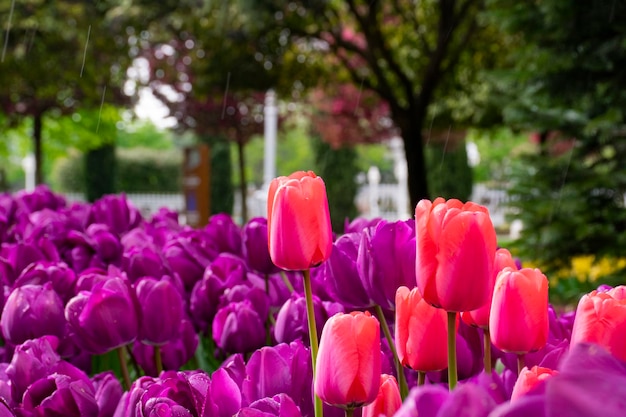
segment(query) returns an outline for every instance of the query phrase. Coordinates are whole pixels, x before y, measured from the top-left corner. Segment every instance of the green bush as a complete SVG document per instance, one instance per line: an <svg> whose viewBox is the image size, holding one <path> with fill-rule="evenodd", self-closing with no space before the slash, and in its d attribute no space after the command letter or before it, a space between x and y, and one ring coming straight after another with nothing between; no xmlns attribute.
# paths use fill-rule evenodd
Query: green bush
<svg viewBox="0 0 626 417"><path fill-rule="evenodd" d="M115 144L109 143L87 151L84 155L84 188L87 201L93 202L107 194L112 194L116 192L115 182L116 166Z"/></svg>
<svg viewBox="0 0 626 417"><path fill-rule="evenodd" d="M355 149L351 147L342 147L338 149L334 149L328 144L318 139L314 139L313 145L315 151L316 167L316 173L327 181L325 181L333 231L337 233L343 232L346 219L354 219L358 213L354 203L358 188L355 178L359 172L359 168L357 164L357 153Z"/></svg>
<svg viewBox="0 0 626 417"><path fill-rule="evenodd" d="M142 148L122 149L117 148L116 153L115 191L120 192L136 193L143 192L180 192L181 182L182 158L180 150L155 150ZM81 162L82 154L74 153L69 156L57 162L53 170L52 181L54 188L62 192L84 192L85 176L85 165ZM89 163L90 172L102 176L102 170L94 167L99 161Z"/></svg>
<svg viewBox="0 0 626 417"><path fill-rule="evenodd" d="M426 147L426 160L428 169L428 183L430 195L434 197L455 198L466 202L471 196L473 183L472 174L472 170L468 163L466 150L464 141L461 141L453 147L447 148L443 145L439 144L432 144Z"/></svg>

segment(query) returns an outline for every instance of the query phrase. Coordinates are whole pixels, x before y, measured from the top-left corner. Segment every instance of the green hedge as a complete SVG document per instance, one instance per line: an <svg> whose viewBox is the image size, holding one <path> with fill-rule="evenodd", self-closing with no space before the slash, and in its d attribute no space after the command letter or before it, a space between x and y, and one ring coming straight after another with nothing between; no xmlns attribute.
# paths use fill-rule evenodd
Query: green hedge
<svg viewBox="0 0 626 417"><path fill-rule="evenodd" d="M116 149L115 192L179 192L181 187L182 153L179 149L169 150L158 150L139 148L132 149ZM84 192L85 176L85 165L82 154L75 153L62 160L58 161L53 170L52 179L54 188L62 192ZM96 165L93 161L86 164L93 169L92 173L103 173L95 167Z"/></svg>

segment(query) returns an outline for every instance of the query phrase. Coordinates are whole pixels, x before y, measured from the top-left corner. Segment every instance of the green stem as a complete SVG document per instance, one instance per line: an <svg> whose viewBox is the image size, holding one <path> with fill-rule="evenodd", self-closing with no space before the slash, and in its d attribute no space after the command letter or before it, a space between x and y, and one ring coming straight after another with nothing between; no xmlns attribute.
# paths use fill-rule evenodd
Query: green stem
<svg viewBox="0 0 626 417"><path fill-rule="evenodd" d="M133 369L137 378L141 376L142 375L142 371L132 351L131 345L129 344L127 345L126 346L126 353L130 359Z"/></svg>
<svg viewBox="0 0 626 417"><path fill-rule="evenodd" d="M379 321L389 346L393 355L398 381L401 397L403 401L408 395L408 387L405 376L403 367L400 362L398 356L396 347L382 309L380 305L376 305L375 308Z"/></svg>
<svg viewBox="0 0 626 417"><path fill-rule="evenodd" d="M280 271L280 275L283 281L287 287L290 293L293 293L294 291L293 285L291 283L286 275L286 271L282 270Z"/></svg>
<svg viewBox="0 0 626 417"><path fill-rule="evenodd" d="M449 390L452 391L455 387L457 383L457 369L456 346L456 312L451 312L447 312L448 322L447 320L448 328L448 376Z"/></svg>
<svg viewBox="0 0 626 417"><path fill-rule="evenodd" d="M418 386L423 386L425 383L426 372L422 371L418 371L418 383L417 381Z"/></svg>
<svg viewBox="0 0 626 417"><path fill-rule="evenodd" d="M125 346L120 346L122 347L117 348L118 359L120 363L121 370L123 379L124 387L126 391L129 391L131 385L129 373L127 363L125 352Z"/></svg>
<svg viewBox="0 0 626 417"><path fill-rule="evenodd" d="M524 362L524 354L518 354L517 356L517 360L518 376L520 375L522 370L525 366Z"/></svg>
<svg viewBox="0 0 626 417"><path fill-rule="evenodd" d="M318 347L317 327L316 327L311 285L310 270L304 270L304 286L306 302L308 327L309 333L311 353L313 373L313 383L315 383L316 371L316 366ZM315 417L323 417L323 408L322 401L316 393L314 403ZM285 280L287 280L285 275Z"/></svg>
<svg viewBox="0 0 626 417"><path fill-rule="evenodd" d="M354 408L350 407L349 407L345 409L345 417L353 417L354 412Z"/></svg>
<svg viewBox="0 0 626 417"><path fill-rule="evenodd" d="M483 331L484 355L484 369L487 374L491 375L492 371L491 347L490 332L488 328L484 328Z"/></svg>
<svg viewBox="0 0 626 417"><path fill-rule="evenodd" d="M160 346L154 346L154 355L155 365L157 373L157 376L159 376L163 370L163 366L162 359L161 350Z"/></svg>

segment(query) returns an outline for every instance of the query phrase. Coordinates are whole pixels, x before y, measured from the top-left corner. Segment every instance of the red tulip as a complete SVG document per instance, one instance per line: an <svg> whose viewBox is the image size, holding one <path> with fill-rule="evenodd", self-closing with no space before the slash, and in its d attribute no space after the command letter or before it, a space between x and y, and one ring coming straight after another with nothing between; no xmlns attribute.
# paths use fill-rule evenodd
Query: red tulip
<svg viewBox="0 0 626 417"><path fill-rule="evenodd" d="M541 349L546 344L549 331L548 304L548 281L544 274L538 269L525 268L518 271L512 268L506 268L498 275L494 290L489 323L493 345L506 352L525 353Z"/></svg>
<svg viewBox="0 0 626 417"><path fill-rule="evenodd" d="M399 360L403 366L408 366L415 370L427 372L445 369L448 365L447 330L447 315L445 311L432 306L425 301L416 287L411 291L406 287L399 287L396 293L396 310L395 343Z"/></svg>
<svg viewBox="0 0 626 417"><path fill-rule="evenodd" d="M514 386L511 397L511 401L514 401L528 392L550 377L558 374L558 371L543 367L535 366L530 369L530 370L526 367L522 369Z"/></svg>
<svg viewBox="0 0 626 417"><path fill-rule="evenodd" d="M461 315L463 321L469 325L486 329L489 327L489 317L491 306L493 290L497 276L505 267L510 267L517 270L517 266L510 252L506 248L501 248L496 251L492 276L492 281L489 300L479 309L463 312Z"/></svg>
<svg viewBox="0 0 626 417"><path fill-rule="evenodd" d="M382 373L380 381L380 387L376 398L372 403L362 408L362 417L378 417L382 416L387 417L392 417L401 406L402 402L398 384L394 376Z"/></svg>
<svg viewBox="0 0 626 417"><path fill-rule="evenodd" d="M479 308L488 301L492 285L491 278L496 247L496 234L487 209L483 206L470 202L463 204L458 200L452 199L447 201L438 197L434 202L423 200L419 202L415 210L416 222L416 267L417 285L422 295L427 302L448 311L467 311Z"/></svg>
<svg viewBox="0 0 626 417"><path fill-rule="evenodd" d="M332 234L328 204L324 181L312 172L298 171L287 177L274 178L269 187L267 207L268 219L268 242L271 259L276 266L289 270L305 270L328 259L332 248Z"/></svg>
<svg viewBox="0 0 626 417"><path fill-rule="evenodd" d="M571 346L579 343L586 342L599 344L619 359L626 361L626 309L625 286L619 286L607 292L594 291L583 296L579 301L573 326L571 341Z"/></svg>
<svg viewBox="0 0 626 417"><path fill-rule="evenodd" d="M314 386L315 393L324 401L332 405L348 408L360 407L375 400L379 390L381 374L381 352L380 329L378 320L367 312L353 312L349 314L338 313L331 317L324 326L321 337L317 359Z"/></svg>

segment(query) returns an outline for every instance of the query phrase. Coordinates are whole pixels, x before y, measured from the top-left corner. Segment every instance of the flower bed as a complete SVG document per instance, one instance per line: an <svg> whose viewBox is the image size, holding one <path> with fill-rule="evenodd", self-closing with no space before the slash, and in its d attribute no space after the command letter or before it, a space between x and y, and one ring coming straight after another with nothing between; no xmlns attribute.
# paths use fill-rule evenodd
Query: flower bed
<svg viewBox="0 0 626 417"><path fill-rule="evenodd" d="M622 287L602 288L582 298L575 321L574 312L558 315L532 287L546 278L537 270L518 270L509 254L496 250L486 223L471 231L450 233L446 241L437 241L455 215L463 225L480 217L481 208L442 201L418 208L418 221L356 220L346 226L345 234L334 237L326 231L323 216L305 203L292 204L290 191L277 184L269 219L255 218L239 228L228 215L214 215L206 227L197 230L178 224L177 214L163 209L147 220L121 195L106 196L93 204L67 202L43 186L32 193L0 194L0 276L4 289L0 322L4 344L0 353L0 416L320 416L315 394L324 398L323 415L340 416L354 411L365 416L528 416L597 415L624 415L626 404L626 310ZM489 286L487 311L481 314L455 313L482 307L487 297L474 288L480 280ZM512 296L531 294L527 308L511 312ZM456 375L445 369L450 345L456 353ZM468 282L442 285L438 270ZM319 361L314 367L310 346L320 339ZM325 193L315 183L311 190L323 207ZM446 340L446 319L457 333ZM506 323L493 323L494 308ZM480 276L480 259L491 259ZM449 216L437 217L443 203ZM299 241L315 234L316 242ZM292 235L275 235L283 230L294 231ZM469 264L477 275L465 273ZM427 256L436 251L436 263ZM491 327L493 344L486 338ZM431 305L448 307L448 313ZM477 252L474 243L484 242Z"/></svg>

